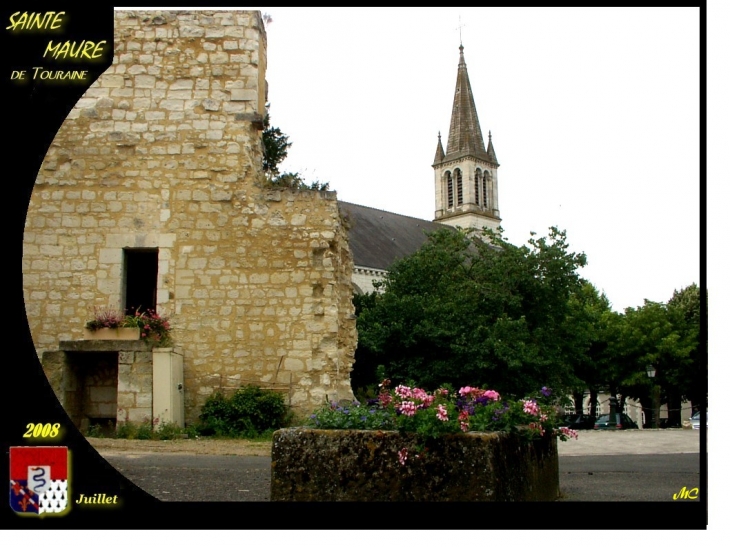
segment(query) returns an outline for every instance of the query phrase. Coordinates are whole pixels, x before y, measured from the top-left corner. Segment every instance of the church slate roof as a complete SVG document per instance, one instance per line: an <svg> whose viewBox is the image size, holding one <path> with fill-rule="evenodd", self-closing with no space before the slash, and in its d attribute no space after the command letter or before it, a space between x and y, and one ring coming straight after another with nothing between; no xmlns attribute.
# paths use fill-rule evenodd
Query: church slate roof
<svg viewBox="0 0 730 547"><path fill-rule="evenodd" d="M438 138L438 142L434 160L433 165L439 164L444 159L445 155L441 140L441 135L439 131Z"/></svg>
<svg viewBox="0 0 730 547"><path fill-rule="evenodd" d="M489 152L485 149L483 137L481 131L463 52L464 48L459 46L460 54L451 120L446 152L445 156L441 161L451 161L466 156L471 156L496 163L496 158L490 137Z"/></svg>
<svg viewBox="0 0 730 547"><path fill-rule="evenodd" d="M444 224L406 216L373 208L341 201L339 203L342 214L346 218L349 225L349 243L355 266L383 270L387 270L395 260L405 257L417 251L427 239L427 233L440 229L455 229Z"/></svg>

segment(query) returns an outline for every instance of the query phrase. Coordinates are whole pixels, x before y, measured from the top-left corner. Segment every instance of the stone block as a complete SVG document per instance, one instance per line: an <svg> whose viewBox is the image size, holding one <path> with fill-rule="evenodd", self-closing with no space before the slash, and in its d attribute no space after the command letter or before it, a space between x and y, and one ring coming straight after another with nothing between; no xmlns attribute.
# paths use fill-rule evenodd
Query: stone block
<svg viewBox="0 0 730 547"><path fill-rule="evenodd" d="M303 428L282 429L274 433L272 447L271 501L405 501L476 502L555 501L559 495L559 471L556 438L528 440L518 434L498 433L475 433L447 435L434 439L423 440L412 434L403 434L393 431L323 430ZM408 455L405 464L401 464L398 453L405 449Z"/></svg>
<svg viewBox="0 0 730 547"><path fill-rule="evenodd" d="M231 101L256 101L258 98L258 93L256 90L248 89L231 89Z"/></svg>
<svg viewBox="0 0 730 547"><path fill-rule="evenodd" d="M147 407L139 407L131 408L127 411L128 421L136 424L140 424L151 419L151 406Z"/></svg>
<svg viewBox="0 0 730 547"><path fill-rule="evenodd" d="M89 398L91 402L100 403L116 403L117 387L115 386L91 386L89 389Z"/></svg>

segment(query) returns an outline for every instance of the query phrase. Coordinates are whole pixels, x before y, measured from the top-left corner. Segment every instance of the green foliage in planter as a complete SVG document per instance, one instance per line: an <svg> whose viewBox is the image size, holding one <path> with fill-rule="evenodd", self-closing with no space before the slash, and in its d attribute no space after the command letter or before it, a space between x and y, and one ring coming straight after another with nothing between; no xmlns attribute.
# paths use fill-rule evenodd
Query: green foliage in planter
<svg viewBox="0 0 730 547"><path fill-rule="evenodd" d="M356 401L348 405L330 402L311 415L307 426L324 429L366 429L397 430L403 433L414 433L424 440L438 438L445 435L471 431L501 431L517 433L528 439L556 436L563 440L576 436L574 431L560 425L557 410L564 401L546 386L524 398L517 399L511 398L503 399L497 391L467 386L455 391L451 386L445 386L429 393L420 388L401 385L389 391L389 380L384 380L378 397L363 405Z"/></svg>
<svg viewBox="0 0 730 547"><path fill-rule="evenodd" d="M113 308L101 307L94 307L94 319L85 322L85 328L94 331L104 328L116 329L121 328L138 328L140 332L140 338L149 344L156 347L168 347L172 345L170 317L158 313L152 309L142 312L138 310L127 315L120 311Z"/></svg>
<svg viewBox="0 0 730 547"><path fill-rule="evenodd" d="M198 428L201 434L228 437L237 437L252 438L259 437L266 432L286 427L291 422L291 415L282 395L278 393L264 390L256 386L248 386L240 387L231 397L225 397L220 391L209 397L204 404L200 416L200 424Z"/></svg>
<svg viewBox="0 0 730 547"><path fill-rule="evenodd" d="M341 404L334 402L316 411L309 418L307 424L313 427L324 429L350 429L373 430L395 430L394 416L389 412L378 406L360 404L357 400L350 404Z"/></svg>
<svg viewBox="0 0 730 547"><path fill-rule="evenodd" d="M140 338L151 345L161 347L168 347L172 345L170 318L159 314L154 310L150 309L144 312L137 311L132 315L126 315L123 326L128 327L135 327L140 329Z"/></svg>
<svg viewBox="0 0 730 547"><path fill-rule="evenodd" d="M94 307L94 318L85 323L85 328L94 331L104 328L110 328L115 329L125 326L125 317L124 313L117 309L105 307Z"/></svg>

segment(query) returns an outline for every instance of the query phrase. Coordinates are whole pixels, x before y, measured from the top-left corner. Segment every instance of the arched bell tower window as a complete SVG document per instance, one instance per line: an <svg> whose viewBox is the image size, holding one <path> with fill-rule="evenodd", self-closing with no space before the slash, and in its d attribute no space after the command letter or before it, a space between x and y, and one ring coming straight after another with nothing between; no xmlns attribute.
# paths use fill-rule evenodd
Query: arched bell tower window
<svg viewBox="0 0 730 547"><path fill-rule="evenodd" d="M482 183L483 193L483 205L486 209L490 206L491 180L491 174L485 170Z"/></svg>
<svg viewBox="0 0 730 547"><path fill-rule="evenodd" d="M456 178L457 198L457 205L463 205L463 191L462 174L461 170L457 168L454 173Z"/></svg>
<svg viewBox="0 0 730 547"><path fill-rule="evenodd" d="M480 186L481 174L481 170L477 168L475 172L474 183L474 192L476 206L480 204Z"/></svg>
<svg viewBox="0 0 730 547"><path fill-rule="evenodd" d="M451 172L447 171L445 174L447 190L447 201L448 205L447 208L449 209L453 208L454 204L454 197L453 180Z"/></svg>

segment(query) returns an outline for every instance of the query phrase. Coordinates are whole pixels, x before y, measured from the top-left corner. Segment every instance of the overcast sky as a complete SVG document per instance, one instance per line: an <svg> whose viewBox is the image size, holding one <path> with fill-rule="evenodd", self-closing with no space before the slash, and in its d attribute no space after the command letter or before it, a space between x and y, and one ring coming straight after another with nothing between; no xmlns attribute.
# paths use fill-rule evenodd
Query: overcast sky
<svg viewBox="0 0 730 547"><path fill-rule="evenodd" d="M700 41L699 8L259 8L274 19L267 27L269 100L272 125L280 127L293 143L283 169L302 172L308 180L327 181L343 200L432 221L434 213L434 159L438 132L448 135L461 39L482 131L491 132L499 163L499 205L506 238L514 244L524 244L532 231L544 236L553 225L565 230L572 249L587 254L588 264L581 274L607 295L615 311L642 305L644 299L666 302L675 290L699 281L700 247Z"/></svg>

